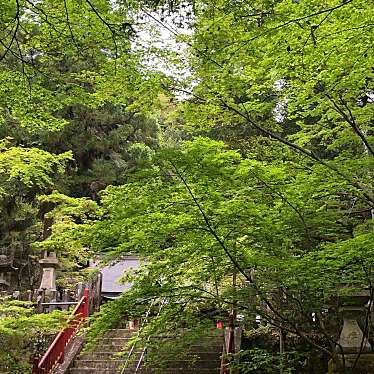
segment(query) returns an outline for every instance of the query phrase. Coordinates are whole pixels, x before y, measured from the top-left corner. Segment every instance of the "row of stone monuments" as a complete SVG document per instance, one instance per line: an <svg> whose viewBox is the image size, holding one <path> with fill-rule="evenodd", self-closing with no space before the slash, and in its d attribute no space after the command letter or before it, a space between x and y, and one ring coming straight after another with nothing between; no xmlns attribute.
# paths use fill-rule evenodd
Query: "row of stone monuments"
<svg viewBox="0 0 374 374"><path fill-rule="evenodd" d="M51 311L57 308L63 310L67 310L69 306L80 300L83 294L85 288L89 288L90 306L90 314L99 309L101 302L102 274L98 271L95 277L92 277L91 280L85 283L79 282L76 287L73 297L67 290L58 291L56 288L56 282L57 270L59 262L55 253L53 252L49 253L45 252L43 258L38 261L42 269L42 276L39 289L38 304L44 312L47 307L47 311Z"/></svg>

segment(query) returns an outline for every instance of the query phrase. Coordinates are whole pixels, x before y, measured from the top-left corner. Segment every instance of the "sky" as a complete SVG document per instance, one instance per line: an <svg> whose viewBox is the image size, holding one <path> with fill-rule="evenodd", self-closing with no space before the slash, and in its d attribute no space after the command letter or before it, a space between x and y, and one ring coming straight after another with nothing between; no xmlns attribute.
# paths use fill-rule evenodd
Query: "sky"
<svg viewBox="0 0 374 374"><path fill-rule="evenodd" d="M138 50L151 49L155 52L157 51L161 55L167 52L171 52L180 63L178 65L167 63L167 59L164 59L154 53L150 59L144 62L147 67L154 70L161 71L167 75L172 77L177 80L182 80L191 77L191 73L188 64L188 44L179 40L184 36L191 36L193 32L192 28L188 27L188 23L183 20L183 12L187 12L192 11L189 5L185 5L187 6L181 10L182 14L181 16L170 15L170 14L158 12L143 12L140 17L140 24L138 27L138 37L134 43L133 48Z"/></svg>

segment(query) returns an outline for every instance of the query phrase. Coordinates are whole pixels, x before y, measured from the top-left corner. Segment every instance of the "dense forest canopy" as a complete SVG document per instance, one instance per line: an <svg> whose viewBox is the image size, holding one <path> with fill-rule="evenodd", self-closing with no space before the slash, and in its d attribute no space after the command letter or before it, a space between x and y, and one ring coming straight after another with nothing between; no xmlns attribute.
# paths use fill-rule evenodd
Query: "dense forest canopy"
<svg viewBox="0 0 374 374"><path fill-rule="evenodd" d="M123 1L91 0L0 0L0 254L16 258L18 289L38 288L37 256L43 251L55 251L63 265L58 277L62 285L86 276L88 259L98 255L116 259L132 253L145 260L143 268L127 276L135 286L115 302L104 307L92 328L93 336L126 313L141 315L149 306L136 301L169 299L161 314L144 330L145 335L187 326L192 335L204 327L210 311L223 320L230 314L240 314L250 324L256 314L276 329L301 338L310 347L334 358L339 332L339 294L366 289L370 295L369 306L373 304L373 200L374 6L369 0L306 0ZM19 326L8 323L14 314L0 311L0 339L8 339ZM18 358L10 344L10 354L0 358L0 366ZM168 34L172 43L159 43Z"/></svg>

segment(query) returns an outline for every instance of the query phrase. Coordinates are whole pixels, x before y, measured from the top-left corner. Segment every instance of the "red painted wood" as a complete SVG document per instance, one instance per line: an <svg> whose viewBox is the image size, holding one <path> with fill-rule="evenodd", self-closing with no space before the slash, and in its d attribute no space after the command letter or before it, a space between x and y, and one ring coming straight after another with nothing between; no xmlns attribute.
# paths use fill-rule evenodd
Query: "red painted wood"
<svg viewBox="0 0 374 374"><path fill-rule="evenodd" d="M46 352L42 357L38 363L38 365L34 365L32 373L35 374L50 374L52 370L58 363L62 363L64 359L65 348L87 318L89 314L89 291L86 287L84 291L84 295L74 309L71 315L71 319L68 327L58 333Z"/></svg>

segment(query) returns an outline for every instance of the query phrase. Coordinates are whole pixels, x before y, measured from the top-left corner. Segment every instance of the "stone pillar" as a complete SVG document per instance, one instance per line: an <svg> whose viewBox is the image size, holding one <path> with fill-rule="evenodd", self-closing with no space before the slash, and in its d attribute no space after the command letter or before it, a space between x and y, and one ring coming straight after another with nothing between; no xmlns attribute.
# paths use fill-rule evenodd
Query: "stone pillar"
<svg viewBox="0 0 374 374"><path fill-rule="evenodd" d="M56 291L56 269L58 266L58 261L55 252L48 253L50 254L45 253L44 258L38 261L41 266L43 270L41 283L39 289L45 289L47 293L54 292Z"/></svg>
<svg viewBox="0 0 374 374"><path fill-rule="evenodd" d="M49 300L49 302L54 303L57 301L57 291L50 289L48 294ZM50 313L57 309L56 305L50 305L48 309L48 313L49 311Z"/></svg>
<svg viewBox="0 0 374 374"><path fill-rule="evenodd" d="M45 301L45 290L39 290L36 299L37 305L37 309L38 313L43 313L44 311L42 303Z"/></svg>
<svg viewBox="0 0 374 374"><path fill-rule="evenodd" d="M62 295L62 300L63 302L67 302L69 301L69 297L68 290L64 289ZM63 305L61 309L66 311L70 308L69 307L68 305Z"/></svg>
<svg viewBox="0 0 374 374"><path fill-rule="evenodd" d="M75 297L78 302L79 302L79 300L83 297L85 285L84 286L83 282L79 282L78 284L77 282L75 293Z"/></svg>

